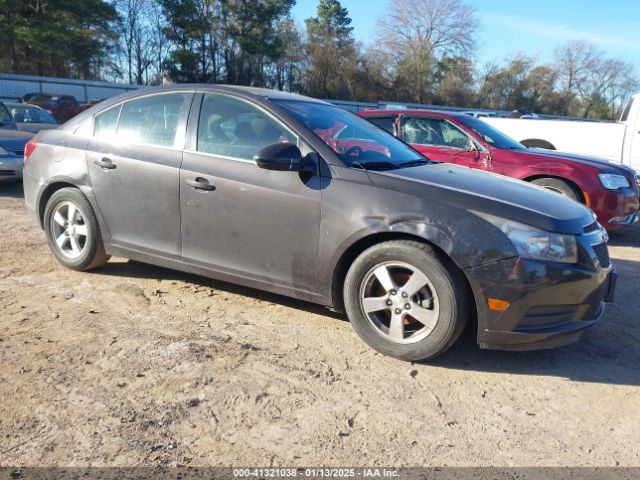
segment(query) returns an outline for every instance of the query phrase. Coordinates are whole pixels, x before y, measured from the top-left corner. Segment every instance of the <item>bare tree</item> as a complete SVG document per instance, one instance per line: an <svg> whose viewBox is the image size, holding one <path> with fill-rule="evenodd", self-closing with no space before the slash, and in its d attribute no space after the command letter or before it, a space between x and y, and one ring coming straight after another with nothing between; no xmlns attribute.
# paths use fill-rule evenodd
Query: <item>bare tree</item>
<svg viewBox="0 0 640 480"><path fill-rule="evenodd" d="M562 100L560 108L563 115L567 115L574 111L581 92L585 90L590 73L596 69L601 60L602 53L597 50L593 44L583 41L571 41L555 50L555 69L558 75L558 86L560 90Z"/></svg>
<svg viewBox="0 0 640 480"><path fill-rule="evenodd" d="M148 69L154 62L154 26L153 28L155 3L151 0L119 0L117 7L120 18L120 47L124 53L125 66L129 83L143 84L148 82Z"/></svg>
<svg viewBox="0 0 640 480"><path fill-rule="evenodd" d="M422 102L426 100L432 83L430 78L435 72L435 65L439 58L444 56L468 58L474 50L476 35L479 23L474 7L463 3L459 0L392 0L379 22L381 34L379 45L393 60L397 72L399 83L411 84L415 93L414 101Z"/></svg>
<svg viewBox="0 0 640 480"><path fill-rule="evenodd" d="M599 110L595 115L614 118L618 115L627 97L637 89L639 84L633 65L620 59L607 58L604 53L591 43L583 41L571 41L556 50L554 67L558 76L558 86L562 100L559 113L566 114L581 115L585 117L593 115L595 110Z"/></svg>

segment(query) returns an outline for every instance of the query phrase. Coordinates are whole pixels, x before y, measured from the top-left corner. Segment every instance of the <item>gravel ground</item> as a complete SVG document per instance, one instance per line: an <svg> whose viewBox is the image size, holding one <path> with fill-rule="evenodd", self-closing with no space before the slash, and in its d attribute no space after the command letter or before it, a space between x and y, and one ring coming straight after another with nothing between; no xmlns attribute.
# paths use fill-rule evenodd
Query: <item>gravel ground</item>
<svg viewBox="0 0 640 480"><path fill-rule="evenodd" d="M346 320L315 305L117 258L91 274L64 270L49 253L45 238L25 209L20 185L0 185L0 318L0 466L127 466L166 465L205 466L420 466L640 466L640 227L612 239L611 253L620 274L616 303L610 305L602 322L584 336L578 344L551 351L516 353L483 351L476 348L472 334L467 333L447 354L429 364L408 364L374 353L359 340Z"/></svg>

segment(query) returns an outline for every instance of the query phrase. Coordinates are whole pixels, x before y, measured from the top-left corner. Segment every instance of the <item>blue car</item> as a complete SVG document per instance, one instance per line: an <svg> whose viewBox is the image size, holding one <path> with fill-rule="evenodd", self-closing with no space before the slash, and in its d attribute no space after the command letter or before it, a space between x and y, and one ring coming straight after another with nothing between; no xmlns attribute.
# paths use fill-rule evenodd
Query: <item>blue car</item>
<svg viewBox="0 0 640 480"><path fill-rule="evenodd" d="M22 178L25 144L33 137L32 133L17 130L11 115L3 103L0 103L0 134L0 181L13 180L18 180Z"/></svg>

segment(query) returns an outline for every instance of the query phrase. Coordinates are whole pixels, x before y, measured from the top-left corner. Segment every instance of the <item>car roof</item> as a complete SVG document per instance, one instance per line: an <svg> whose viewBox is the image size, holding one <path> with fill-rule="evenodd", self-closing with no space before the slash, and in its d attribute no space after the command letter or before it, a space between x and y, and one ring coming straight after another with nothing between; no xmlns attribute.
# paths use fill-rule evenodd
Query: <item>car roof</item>
<svg viewBox="0 0 640 480"><path fill-rule="evenodd" d="M131 91L114 97L110 97L107 101L114 100L112 103L117 103L124 100L146 94L166 92L191 91L195 90L202 91L225 92L238 94L247 97L255 97L266 98L272 100L293 100L329 104L317 99L293 93L272 89L244 86L220 84L189 84L185 83L151 87L147 87Z"/></svg>
<svg viewBox="0 0 640 480"><path fill-rule="evenodd" d="M404 109L400 110L369 110L358 113L370 116L387 114L404 115L427 115L457 118L465 118L470 116L465 113L457 111L443 110L414 109L413 109Z"/></svg>
<svg viewBox="0 0 640 480"><path fill-rule="evenodd" d="M306 102L311 102L323 105L333 105L327 102L313 98L297 94L271 89L243 86L219 84L210 84L186 83L184 84L175 84L159 86L147 87L129 91L107 99L78 114L61 127L63 128L73 130L88 117L100 112L106 110L119 103L147 95L151 95L164 92L168 93L185 91L186 92L200 91L209 92L229 93L250 99L258 100L262 99L277 100L286 100Z"/></svg>

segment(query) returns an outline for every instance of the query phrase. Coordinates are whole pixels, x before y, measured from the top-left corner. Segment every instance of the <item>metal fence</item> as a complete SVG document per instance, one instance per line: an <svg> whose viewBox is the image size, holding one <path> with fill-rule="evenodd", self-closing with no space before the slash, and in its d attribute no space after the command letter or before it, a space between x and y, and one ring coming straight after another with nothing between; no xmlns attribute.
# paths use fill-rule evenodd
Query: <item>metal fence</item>
<svg viewBox="0 0 640 480"><path fill-rule="evenodd" d="M137 85L81 80L0 73L0 100L17 100L28 93L47 93L63 95L73 95L79 102L86 102L92 100L108 98L115 95L144 87ZM474 108L458 107L386 101L370 102L339 100L327 100L327 101L352 112L357 112L369 109L419 109L442 110L466 112L495 112L502 116L507 116L510 112ZM551 115L540 115L540 118L571 120L588 120L583 118L565 117Z"/></svg>
<svg viewBox="0 0 640 480"><path fill-rule="evenodd" d="M63 95L71 95L81 102L85 102L96 99L104 99L122 93L140 88L138 85L121 84L95 81L77 80L61 78L8 74L0 73L0 99L16 100L28 93L49 93Z"/></svg>

